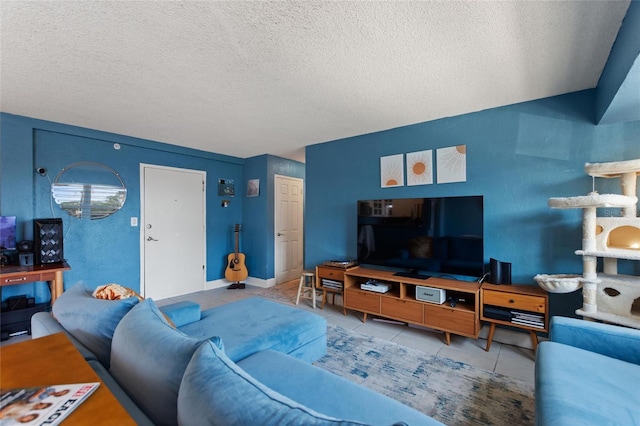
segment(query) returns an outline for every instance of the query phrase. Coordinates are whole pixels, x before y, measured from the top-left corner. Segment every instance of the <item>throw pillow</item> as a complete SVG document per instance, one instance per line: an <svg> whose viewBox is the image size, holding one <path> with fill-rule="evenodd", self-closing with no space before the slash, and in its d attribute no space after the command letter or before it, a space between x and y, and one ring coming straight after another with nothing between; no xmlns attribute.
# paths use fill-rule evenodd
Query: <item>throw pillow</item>
<svg viewBox="0 0 640 426"><path fill-rule="evenodd" d="M225 356L223 351L211 342L205 341L194 354L183 376L178 395L178 423L183 426L218 425L283 425L334 426L338 425L353 426L362 424L332 418L321 414L274 391L257 381Z"/></svg>
<svg viewBox="0 0 640 426"><path fill-rule="evenodd" d="M145 298L133 290L115 283L111 283L97 287L92 294L94 298L106 300L119 300L136 297L140 302ZM163 313L164 316L168 323L174 328L176 328L175 324L167 314Z"/></svg>
<svg viewBox="0 0 640 426"><path fill-rule="evenodd" d="M135 297L139 300L143 300L143 297L133 290L122 286L118 284L114 283L110 283L105 285L99 286L95 289L92 295L96 298L100 299L111 300L117 300Z"/></svg>
<svg viewBox="0 0 640 426"><path fill-rule="evenodd" d="M111 374L136 404L156 425L175 425L177 421L177 402L179 386L184 372L193 354L201 342L171 327L155 304L151 299L146 299L133 308L118 324L113 337L111 355Z"/></svg>
<svg viewBox="0 0 640 426"><path fill-rule="evenodd" d="M78 282L62 294L55 302L52 309L54 316L63 327L75 338L94 354L98 360L108 369L109 365L112 339L116 327L120 321L138 301L137 297L113 301L96 299L92 295L92 290L86 287L83 282Z"/></svg>

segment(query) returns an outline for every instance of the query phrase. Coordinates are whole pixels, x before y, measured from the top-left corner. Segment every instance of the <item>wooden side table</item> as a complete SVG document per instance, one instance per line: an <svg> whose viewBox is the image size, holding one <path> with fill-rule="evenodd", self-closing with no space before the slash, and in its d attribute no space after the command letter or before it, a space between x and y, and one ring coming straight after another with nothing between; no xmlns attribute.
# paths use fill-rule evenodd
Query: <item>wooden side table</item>
<svg viewBox="0 0 640 426"><path fill-rule="evenodd" d="M485 351L489 351L497 323L529 331L531 335L534 352L538 343L537 332L548 332L548 295L546 291L537 286L523 285L499 285L484 283L481 287L481 320L491 323ZM494 307L513 315L510 320L487 317L485 313L485 307ZM542 321L531 321L527 325L526 315L542 319ZM519 313L520 317L517 320L514 313Z"/></svg>
<svg viewBox="0 0 640 426"><path fill-rule="evenodd" d="M0 286L6 286L23 284L33 282L44 281L48 282L51 293L51 306L55 301L64 291L63 282L63 272L72 268L64 261L60 263L26 266L10 265L0 267Z"/></svg>
<svg viewBox="0 0 640 426"><path fill-rule="evenodd" d="M339 294L344 297L344 273L350 269L352 269L357 266L345 268L323 265L318 265L316 268L316 285L318 289L322 290L323 294L322 298L321 309L323 309L326 301L328 292L332 294L332 303L335 304L335 294ZM340 283L340 287L330 287L323 285L322 279L324 278ZM346 307L344 307L344 299L343 300L343 314L346 315Z"/></svg>
<svg viewBox="0 0 640 426"><path fill-rule="evenodd" d="M6 389L91 382L101 382L100 386L64 420L64 425L136 425L134 421L108 388L82 356L63 332L2 347L0 362L0 381L2 389Z"/></svg>

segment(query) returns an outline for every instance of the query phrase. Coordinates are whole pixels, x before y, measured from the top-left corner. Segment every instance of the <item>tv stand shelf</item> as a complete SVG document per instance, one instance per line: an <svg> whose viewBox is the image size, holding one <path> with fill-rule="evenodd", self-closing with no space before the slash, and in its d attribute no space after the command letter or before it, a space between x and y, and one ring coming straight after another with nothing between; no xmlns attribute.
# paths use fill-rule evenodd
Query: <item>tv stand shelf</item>
<svg viewBox="0 0 640 426"><path fill-rule="evenodd" d="M363 313L363 323L369 314L431 328L445 332L446 344L450 345L450 333L468 337L477 338L480 331L480 284L473 282L469 282L433 277L422 279L398 276L394 272L357 267L344 272L344 308ZM448 298L452 296L461 300L452 307L448 301L442 304L427 302L415 299L416 286L424 286L446 290ZM390 291L386 293L378 293L361 289L360 285L370 279L372 279L392 285Z"/></svg>

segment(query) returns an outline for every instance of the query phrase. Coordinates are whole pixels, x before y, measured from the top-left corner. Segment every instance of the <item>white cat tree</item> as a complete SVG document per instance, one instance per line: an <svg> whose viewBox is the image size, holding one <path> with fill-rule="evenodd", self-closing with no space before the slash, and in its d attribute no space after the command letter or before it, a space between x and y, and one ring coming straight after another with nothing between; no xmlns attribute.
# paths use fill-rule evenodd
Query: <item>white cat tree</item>
<svg viewBox="0 0 640 426"><path fill-rule="evenodd" d="M636 328L640 328L640 277L618 274L618 259L640 260L640 219L637 215L637 177L640 173L640 159L605 163L585 163L585 172L593 178L595 187L595 178L620 178L622 194L599 194L594 191L585 196L561 198L549 198L548 205L552 208L583 208L583 232L582 249L575 252L583 257L583 275L537 275L533 278L545 290L556 293L568 293L583 288L583 307L575 312L584 317ZM597 217L596 212L597 208L622 208L622 214L618 217ZM597 267L597 258L602 258L603 271L599 273Z"/></svg>

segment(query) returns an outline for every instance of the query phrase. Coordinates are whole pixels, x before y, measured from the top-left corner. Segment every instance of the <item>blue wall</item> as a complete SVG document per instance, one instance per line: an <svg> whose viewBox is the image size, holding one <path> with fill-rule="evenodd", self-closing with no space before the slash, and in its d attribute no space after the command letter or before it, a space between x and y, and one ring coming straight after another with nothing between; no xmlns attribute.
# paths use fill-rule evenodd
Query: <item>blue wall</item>
<svg viewBox="0 0 640 426"><path fill-rule="evenodd" d="M247 160L93 130L3 113L0 117L0 214L18 216L18 239L32 239L32 218L63 218L64 236L64 255L73 269L65 273L65 288L82 279L93 287L113 281L134 289L140 288L140 227L130 227L130 217L140 217L140 163L200 170L207 172L207 277L208 281L223 279L227 256L234 248L234 224L243 224L243 231L240 235L240 250L245 253L250 276L266 280L274 277L274 174L304 178L304 163L267 155L256 157ZM50 185L62 168L79 161L95 161L111 167L120 174L128 191L125 205L119 212L107 218L91 221L72 218L62 211L50 198ZM19 294L35 295L38 303L50 300L49 290L44 283L3 287L2 299ZM235 180L236 197L218 196L218 178ZM260 179L260 197L246 197L247 179ZM42 176L34 171L39 167L47 168L47 176ZM227 208L220 207L223 198L231 201ZM113 180L106 183L119 184L116 178L108 174ZM114 150L113 143L119 143L122 149ZM103 169L98 169L101 177L105 176Z"/></svg>
<svg viewBox="0 0 640 426"><path fill-rule="evenodd" d="M306 147L306 212L305 267L309 268L327 259L356 256L356 199L367 199L469 195L484 195L485 260L491 257L512 263L514 283L533 283L533 276L539 273L582 273L582 261L573 252L581 247L581 210L552 210L546 205L549 197L584 195L591 191L592 181L584 172L584 163L640 159L640 122L594 126L595 94L590 90L484 111ZM467 146L467 182L386 188L380 188L380 156L448 147L463 144ZM580 291L566 295L552 295L551 311L571 315L581 304ZM599 179L595 185L598 191L621 193L616 181ZM639 261L622 265L621 272L640 274Z"/></svg>
<svg viewBox="0 0 640 426"><path fill-rule="evenodd" d="M32 219L38 217L62 217L64 229L64 254L73 269L65 274L65 288L79 280L83 280L94 286L110 282L116 282L134 289L140 289L140 264L139 227L130 227L130 217L140 217L140 184L139 173L140 163L203 170L207 172L207 281L223 278L227 254L233 250L233 226L242 217L244 194L244 160L165 144L2 113L0 117L0 163L2 170L0 185L0 214L15 215L19 220L18 239L32 239ZM62 211L50 198L50 183L61 169L77 161L95 161L105 164L119 172L128 190L126 203L120 211L105 219L89 221L72 218ZM3 287L3 298L17 294L34 294L40 303L50 298L46 284L28 284L20 286ZM221 208L221 199L226 197L218 196L218 178L235 180L237 194L228 208ZM44 177L34 172L36 167L46 167L49 176ZM121 145L121 150L115 150L112 145L117 142Z"/></svg>

